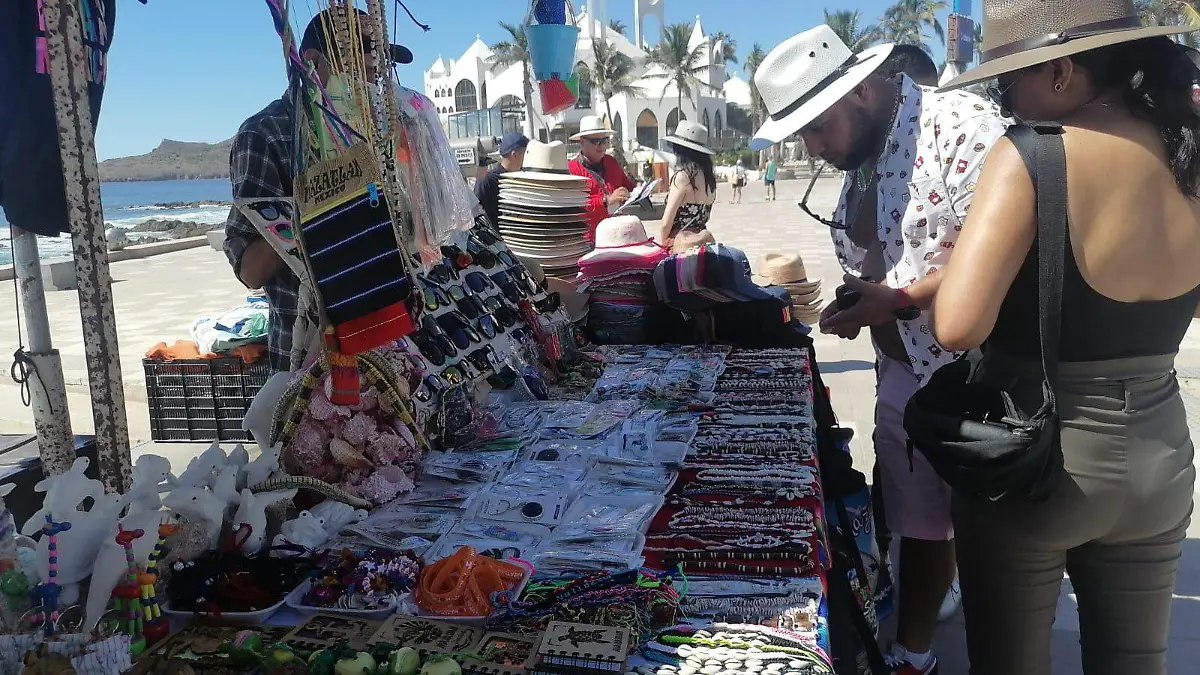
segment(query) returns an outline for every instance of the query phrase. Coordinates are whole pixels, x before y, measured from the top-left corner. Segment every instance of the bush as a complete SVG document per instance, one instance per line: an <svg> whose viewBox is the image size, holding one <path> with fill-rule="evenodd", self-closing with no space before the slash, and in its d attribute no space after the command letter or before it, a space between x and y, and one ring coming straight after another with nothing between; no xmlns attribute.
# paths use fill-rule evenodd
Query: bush
<svg viewBox="0 0 1200 675"><path fill-rule="evenodd" d="M757 153L748 150L744 148L739 149L723 151L714 155L714 165L720 166L725 165L732 166L741 158L744 168L755 168L757 165L756 161Z"/></svg>

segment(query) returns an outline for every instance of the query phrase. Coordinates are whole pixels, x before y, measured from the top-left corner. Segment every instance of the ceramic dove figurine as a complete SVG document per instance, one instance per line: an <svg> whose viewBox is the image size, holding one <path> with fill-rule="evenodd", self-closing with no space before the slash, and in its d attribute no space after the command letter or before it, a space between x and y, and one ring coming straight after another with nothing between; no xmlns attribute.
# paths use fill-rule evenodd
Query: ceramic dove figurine
<svg viewBox="0 0 1200 675"><path fill-rule="evenodd" d="M58 533L56 545L57 568L55 581L63 588L59 599L64 605L76 603L78 596L78 583L91 574L104 540L115 534L119 515L126 505L125 496L111 494L100 497L88 512L76 511L65 521L71 523L70 529ZM36 564L40 580L45 583L49 578L49 537L43 535L36 544L37 553ZM43 515L42 524L46 521Z"/></svg>
<svg viewBox="0 0 1200 675"><path fill-rule="evenodd" d="M31 516L22 529L22 534L31 535L41 529L49 512L56 521L73 519L78 508L87 497L92 497L95 502L105 495L102 482L87 477L85 473L91 461L85 457L78 457L69 470L63 474L47 477L35 484L34 491L45 493L42 508Z"/></svg>
<svg viewBox="0 0 1200 675"><path fill-rule="evenodd" d="M250 462L249 454L244 445L239 443L235 447L229 454L227 465L236 467L238 470L236 474L237 482L237 489L239 490L248 486L245 484L246 476L244 469L246 465Z"/></svg>
<svg viewBox="0 0 1200 675"><path fill-rule="evenodd" d="M223 525L226 503L205 487L185 486L181 485L174 488L163 500L164 505L182 516L189 522L202 524L209 542L209 548L216 548Z"/></svg>
<svg viewBox="0 0 1200 675"><path fill-rule="evenodd" d="M175 480L171 470L170 461L164 457L151 454L139 456L133 467L133 482L131 488L126 494L129 504L129 514L145 511L159 511L162 507L160 493L163 488Z"/></svg>
<svg viewBox="0 0 1200 675"><path fill-rule="evenodd" d="M239 467L230 464L223 467L217 473L212 486L212 491L215 496L223 501L228 507L237 505L240 498L238 484Z"/></svg>
<svg viewBox="0 0 1200 675"><path fill-rule="evenodd" d="M331 500L328 500L317 505L311 509L312 514L321 521L326 532L331 536L336 535L349 525L361 522L366 519L368 514L366 510L354 508L344 503Z"/></svg>
<svg viewBox="0 0 1200 675"><path fill-rule="evenodd" d="M219 443L214 441L210 447L198 456L194 457L177 480L177 485L196 487L202 487L209 486L216 472L226 464L227 458Z"/></svg>
<svg viewBox="0 0 1200 675"><path fill-rule="evenodd" d="M231 522L232 529L237 530L243 525L251 527L249 537L241 549L248 554L260 552L266 540L266 508L276 501L293 499L297 493L296 489L273 492L264 492L256 495L247 488L241 491L241 502Z"/></svg>
<svg viewBox="0 0 1200 675"><path fill-rule="evenodd" d="M263 449L260 455L245 466L245 487L252 487L267 480L278 470L282 449L282 444L278 444L272 447Z"/></svg>
<svg viewBox="0 0 1200 675"><path fill-rule="evenodd" d="M329 540L329 535L322 521L311 512L306 510L301 512L296 518L286 521L282 524L280 534L276 536L273 543L278 546L284 544L295 544L310 549L316 549L321 547Z"/></svg>

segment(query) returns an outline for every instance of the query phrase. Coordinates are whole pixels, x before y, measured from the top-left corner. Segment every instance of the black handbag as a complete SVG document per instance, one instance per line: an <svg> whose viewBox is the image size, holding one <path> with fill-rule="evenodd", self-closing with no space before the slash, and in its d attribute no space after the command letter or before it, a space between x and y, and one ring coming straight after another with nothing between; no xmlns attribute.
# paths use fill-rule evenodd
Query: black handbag
<svg viewBox="0 0 1200 675"><path fill-rule="evenodd" d="M1041 407L1030 416L1018 408L1009 392L987 383L974 381L981 354L976 350L936 371L927 384L910 399L904 413L904 427L909 439L910 458L914 448L923 453L938 475L957 491L974 497L997 501L1005 498L1041 501L1052 495L1064 471L1056 397L1063 277L1067 221L1066 161L1061 124L1036 123L1011 127L1006 134L1019 151L1034 183L1037 202L1039 294L1039 337L1044 375Z"/></svg>

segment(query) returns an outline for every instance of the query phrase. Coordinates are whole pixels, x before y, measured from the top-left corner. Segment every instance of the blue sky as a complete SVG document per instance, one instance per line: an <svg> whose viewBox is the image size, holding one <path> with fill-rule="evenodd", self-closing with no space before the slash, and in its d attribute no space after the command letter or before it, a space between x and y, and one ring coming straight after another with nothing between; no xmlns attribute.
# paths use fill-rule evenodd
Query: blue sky
<svg viewBox="0 0 1200 675"><path fill-rule="evenodd" d="M264 1L258 0L150 0L145 6L135 0L119 0L116 33L110 56L108 83L97 133L97 148L100 159L144 153L154 148L163 139L215 142L231 137L244 119L281 94L285 82L281 48ZM398 20L400 42L412 48L416 62L400 68L401 81L416 88L422 87L422 73L440 55L454 59L479 35L488 45L504 37L498 21L521 22L530 4L525 0L404 0L415 16L432 29L424 34L401 11ZM850 3L785 0L751 0L741 3L724 0L665 0L667 23L692 22L698 14L708 32L727 31L737 41L739 54L745 55L755 41L768 50L779 41L822 22L822 7L855 7L871 18L880 16L890 0L862 0ZM632 24L634 0L608 0L608 17ZM317 4L316 0L292 0L293 25L310 19ZM943 47L934 39L934 54L943 54ZM586 0L574 0L577 7L586 6ZM981 0L974 1L977 16Z"/></svg>

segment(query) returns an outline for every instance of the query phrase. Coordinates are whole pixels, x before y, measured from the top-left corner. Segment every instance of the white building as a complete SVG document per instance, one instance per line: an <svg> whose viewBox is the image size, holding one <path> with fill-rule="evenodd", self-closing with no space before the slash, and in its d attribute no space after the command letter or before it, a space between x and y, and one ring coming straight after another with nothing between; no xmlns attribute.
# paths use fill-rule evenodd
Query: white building
<svg viewBox="0 0 1200 675"><path fill-rule="evenodd" d="M665 0L635 0L634 41L608 28L604 0L589 0L587 8L576 19L581 31L576 48L577 70L581 75L580 97L573 108L551 115L542 115L537 84L532 85L534 120L524 120L525 133L532 138L565 139L578 130L580 118L589 114L605 115L611 107L611 124L628 152L641 147L658 148L660 138L672 132L680 119L698 120L708 128L715 146L726 129L727 108L723 90L726 80L722 45L705 33L698 16L693 27L690 46L704 46L704 71L699 75L700 87L693 86L691 97L685 96L680 107L675 86L665 78L653 76L662 70L643 66L650 44L643 32L645 19L656 18L661 36ZM487 108L501 108L513 120L524 117L522 65L493 69L492 50L478 37L459 58L447 61L440 56L424 75L425 92L434 102L444 122L450 124L452 137L475 133L457 133L450 117ZM607 108L600 94L589 89L586 75L594 64L592 39L601 40L633 59L639 96L614 95Z"/></svg>

